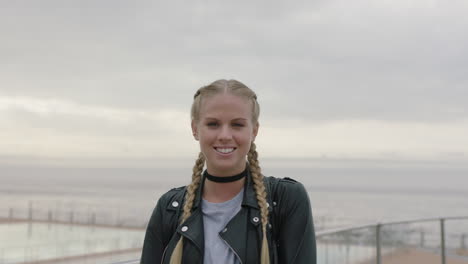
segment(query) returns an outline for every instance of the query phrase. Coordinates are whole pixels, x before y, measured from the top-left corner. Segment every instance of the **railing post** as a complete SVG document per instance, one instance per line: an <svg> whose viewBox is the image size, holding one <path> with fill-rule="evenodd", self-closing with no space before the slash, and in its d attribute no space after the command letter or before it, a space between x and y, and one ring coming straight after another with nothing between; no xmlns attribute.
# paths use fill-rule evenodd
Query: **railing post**
<svg viewBox="0 0 468 264"><path fill-rule="evenodd" d="M423 230L421 230L420 233L420 247L423 248L425 247L425 234Z"/></svg>
<svg viewBox="0 0 468 264"><path fill-rule="evenodd" d="M328 259L328 254L329 256L328 252L329 254L328 249L328 241L326 241L325 246L325 264L329 264Z"/></svg>
<svg viewBox="0 0 468 264"><path fill-rule="evenodd" d="M93 221L91 221L92 225L96 225L96 213L94 212L93 211L92 216L91 220Z"/></svg>
<svg viewBox="0 0 468 264"><path fill-rule="evenodd" d="M49 208L48 215L48 229L51 229L52 221L52 212Z"/></svg>
<svg viewBox="0 0 468 264"><path fill-rule="evenodd" d="M74 211L70 211L70 219L69 220L70 224L73 224L74 222Z"/></svg>
<svg viewBox="0 0 468 264"><path fill-rule="evenodd" d="M29 202L28 218L29 221L32 221L33 215L33 205L31 199Z"/></svg>
<svg viewBox="0 0 468 264"><path fill-rule="evenodd" d="M71 212L70 210L70 215L69 224L70 222L69 229L71 230L73 229L74 217L74 213L73 208Z"/></svg>
<svg viewBox="0 0 468 264"><path fill-rule="evenodd" d="M376 262L377 264L381 264L381 235L380 237L381 229L381 225L379 222L376 226Z"/></svg>
<svg viewBox="0 0 468 264"><path fill-rule="evenodd" d="M466 248L465 240L466 236L466 235L464 232L461 236L461 240L460 243L461 241L460 245L460 249L465 250Z"/></svg>
<svg viewBox="0 0 468 264"><path fill-rule="evenodd" d="M445 220L446 219L442 218L440 220L440 226L441 244L441 258L442 264L446 264L446 259L445 242L445 223L444 225Z"/></svg>

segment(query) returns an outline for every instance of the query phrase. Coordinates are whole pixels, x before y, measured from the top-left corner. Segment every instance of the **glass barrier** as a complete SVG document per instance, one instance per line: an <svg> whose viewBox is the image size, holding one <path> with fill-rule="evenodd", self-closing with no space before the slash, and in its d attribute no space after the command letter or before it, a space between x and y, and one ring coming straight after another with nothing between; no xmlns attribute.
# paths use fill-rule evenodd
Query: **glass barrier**
<svg viewBox="0 0 468 264"><path fill-rule="evenodd" d="M468 217L454 217L450 218L424 219L418 220L378 224L332 231L319 232L317 236L318 264L330 264L334 263L355 264L432 264L468 264L467 240L468 232Z"/></svg>
<svg viewBox="0 0 468 264"><path fill-rule="evenodd" d="M27 208L1 210L0 216L0 264L10 264L50 260L74 263L138 263L144 236L146 222L149 216L138 211L121 213L117 208L99 208L65 204L46 205L31 202ZM318 264L403 264L407 263L416 264L422 263L427 264L468 264L468 217L449 217L385 223L335 230L316 232Z"/></svg>
<svg viewBox="0 0 468 264"><path fill-rule="evenodd" d="M143 230L92 226L49 223L21 222L23 223L16 223L0 224L0 263L4 264L9 263L32 263L39 262L44 263L53 262L66 263L66 261L74 261L80 263L93 263L91 259L99 259L101 263L111 263L119 260L136 258L140 256L144 235Z"/></svg>

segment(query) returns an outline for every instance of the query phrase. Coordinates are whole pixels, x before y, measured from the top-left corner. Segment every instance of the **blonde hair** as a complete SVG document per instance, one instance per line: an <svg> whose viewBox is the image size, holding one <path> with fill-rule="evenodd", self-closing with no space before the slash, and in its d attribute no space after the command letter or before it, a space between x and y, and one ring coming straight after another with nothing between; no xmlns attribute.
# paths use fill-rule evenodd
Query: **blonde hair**
<svg viewBox="0 0 468 264"><path fill-rule="evenodd" d="M191 121L199 121L200 110L203 99L221 93L228 93L242 97L252 101L252 122L255 126L258 122L260 110L256 95L253 91L241 82L234 80L218 80L197 90L194 96L194 100L191 109ZM269 251L266 230L268 222L268 215L267 196L258 159L258 154L256 150L256 145L252 142L249 152L247 156L250 171L254 185L257 200L260 210L263 235L261 250L261 264L270 264ZM205 159L204 155L200 152L193 168L192 181L187 188L186 196L181 219L181 224L187 220L190 216L195 197L196 191L201 183L202 173L204 167ZM181 236L170 258L170 264L182 264L183 238Z"/></svg>
<svg viewBox="0 0 468 264"><path fill-rule="evenodd" d="M218 80L214 82L197 90L194 96L194 100L191 109L191 121L199 121L200 111L203 99L217 94L224 93L228 93L242 97L252 102L252 123L255 124L258 122L259 115L260 113L260 109L255 92L253 91L244 84L236 80Z"/></svg>

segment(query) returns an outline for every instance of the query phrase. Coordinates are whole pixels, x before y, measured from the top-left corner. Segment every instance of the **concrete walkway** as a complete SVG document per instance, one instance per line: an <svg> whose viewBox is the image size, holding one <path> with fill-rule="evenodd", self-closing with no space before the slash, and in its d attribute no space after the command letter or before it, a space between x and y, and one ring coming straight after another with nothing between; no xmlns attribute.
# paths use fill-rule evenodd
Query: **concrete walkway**
<svg viewBox="0 0 468 264"><path fill-rule="evenodd" d="M117 263L123 261L137 259L141 258L141 248L137 248L135 249L131 249L99 253L86 255L65 257L63 258L52 259L37 261L19 263L22 264L92 264L113 263Z"/></svg>
<svg viewBox="0 0 468 264"><path fill-rule="evenodd" d="M438 254L418 249L413 249L409 248L407 249L402 249L390 254L386 255L382 257L382 264L441 264L441 256ZM464 256L456 257L450 256L446 256L446 264L468 264L468 257ZM375 264L375 261L368 261L361 264Z"/></svg>

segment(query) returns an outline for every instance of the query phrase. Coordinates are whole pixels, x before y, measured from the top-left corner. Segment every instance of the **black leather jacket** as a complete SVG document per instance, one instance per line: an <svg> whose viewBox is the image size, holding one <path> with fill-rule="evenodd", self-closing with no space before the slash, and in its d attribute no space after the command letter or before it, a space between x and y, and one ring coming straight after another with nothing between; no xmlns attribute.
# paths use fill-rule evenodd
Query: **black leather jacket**
<svg viewBox="0 0 468 264"><path fill-rule="evenodd" d="M288 178L281 179L272 177L265 177L264 181L267 190L270 215L267 235L269 244L270 260L272 264L316 264L316 250L315 237L310 202L306 191L302 184ZM203 217L201 209L201 197L203 184L201 184L194 202L192 215L182 225L178 224L185 191L184 187L173 189L161 196L151 217L146 232L141 260L141 264L168 264L173 250L180 236L184 236L183 259L183 264L202 264L204 252L204 236ZM230 221L220 235L234 251L241 264L259 264L262 237L261 218L250 172L247 177L241 209Z"/></svg>

